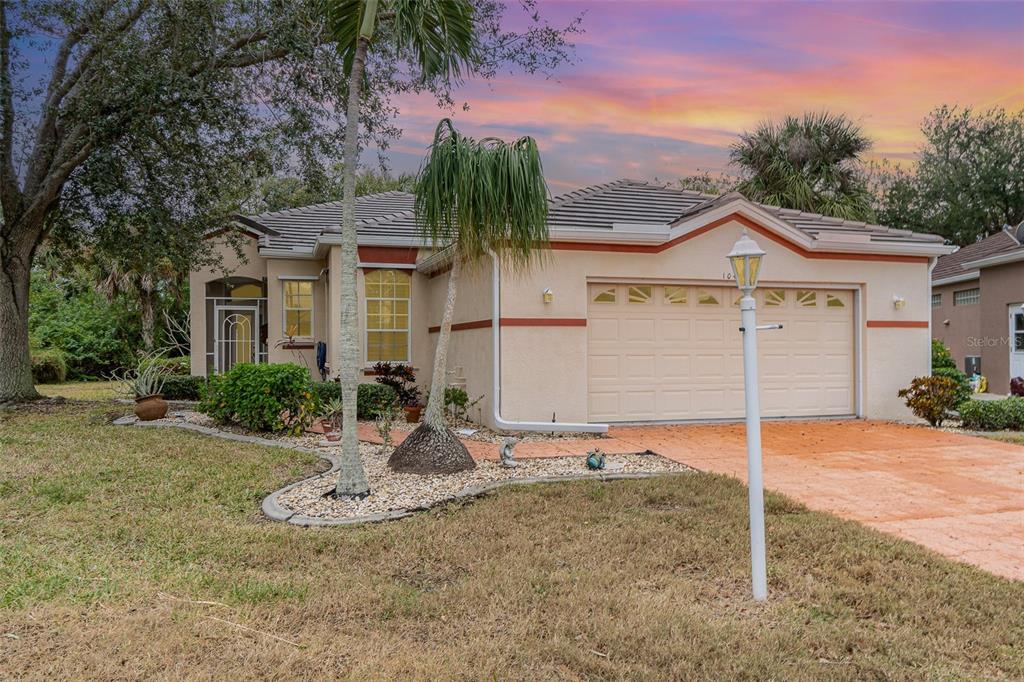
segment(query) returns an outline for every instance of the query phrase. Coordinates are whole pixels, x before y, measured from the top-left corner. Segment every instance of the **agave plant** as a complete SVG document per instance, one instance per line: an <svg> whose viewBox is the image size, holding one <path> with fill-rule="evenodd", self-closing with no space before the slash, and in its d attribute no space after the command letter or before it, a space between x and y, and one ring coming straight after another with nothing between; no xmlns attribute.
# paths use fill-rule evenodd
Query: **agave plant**
<svg viewBox="0 0 1024 682"><path fill-rule="evenodd" d="M119 391L135 399L161 394L168 372L168 367L156 361L162 356L163 351L143 354L135 366L114 371L111 375L111 379L119 383Z"/></svg>

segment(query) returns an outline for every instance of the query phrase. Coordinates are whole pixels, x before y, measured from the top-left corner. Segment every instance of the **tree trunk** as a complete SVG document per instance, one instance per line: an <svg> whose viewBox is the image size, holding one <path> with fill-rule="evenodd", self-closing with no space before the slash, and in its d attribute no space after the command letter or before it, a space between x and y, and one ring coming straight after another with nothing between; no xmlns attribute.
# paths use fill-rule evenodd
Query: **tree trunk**
<svg viewBox="0 0 1024 682"><path fill-rule="evenodd" d="M449 473L473 469L476 465L465 446L447 426L444 416L444 396L447 385L447 356L458 286L462 265L460 256L455 254L449 275L447 296L436 348L430 393L423 423L394 450L388 461L388 466L395 471L420 474Z"/></svg>
<svg viewBox="0 0 1024 682"><path fill-rule="evenodd" d="M31 257L21 258L0 253L0 342L0 402L31 400L39 397L35 390L32 376L29 345L28 308Z"/></svg>
<svg viewBox="0 0 1024 682"><path fill-rule="evenodd" d="M139 294L141 325L141 333L144 347L146 351L153 351L155 343L155 316L154 293L152 289L140 289Z"/></svg>
<svg viewBox="0 0 1024 682"><path fill-rule="evenodd" d="M361 36L357 43L349 83L344 151L343 201L341 259L341 273L331 273L332 277L340 277L341 291L340 372L343 406L340 465L335 493L336 497L363 498L371 492L360 460L357 427L357 402L359 361L357 304L357 278L358 250L355 217L355 185L358 160L358 130L361 90L368 40Z"/></svg>

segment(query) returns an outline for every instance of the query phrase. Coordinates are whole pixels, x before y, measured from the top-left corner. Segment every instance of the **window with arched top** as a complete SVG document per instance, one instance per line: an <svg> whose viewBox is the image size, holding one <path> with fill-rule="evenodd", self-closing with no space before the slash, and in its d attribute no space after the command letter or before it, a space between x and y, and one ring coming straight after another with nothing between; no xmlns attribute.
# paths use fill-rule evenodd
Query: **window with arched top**
<svg viewBox="0 0 1024 682"><path fill-rule="evenodd" d="M405 270L382 269L367 271L364 277L365 313L365 353L367 362L408 362L410 357L409 343L411 275Z"/></svg>

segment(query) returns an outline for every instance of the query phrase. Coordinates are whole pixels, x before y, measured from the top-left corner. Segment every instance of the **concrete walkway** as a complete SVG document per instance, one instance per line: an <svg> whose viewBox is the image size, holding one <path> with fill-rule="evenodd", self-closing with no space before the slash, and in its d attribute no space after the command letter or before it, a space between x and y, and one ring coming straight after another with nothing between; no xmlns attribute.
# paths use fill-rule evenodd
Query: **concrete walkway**
<svg viewBox="0 0 1024 682"><path fill-rule="evenodd" d="M854 421L764 422L763 429L765 486L787 495L816 510L830 512L923 545L951 558L968 562L1002 576L1024 580L1024 446L895 423ZM582 455L595 446L607 453L634 453L648 450L700 470L731 475L746 481L745 431L742 424L613 427L606 439L565 439L520 443L514 450L519 458ZM498 446L487 443L465 441L476 459L497 458ZM359 438L379 442L368 424ZM396 441L406 434L395 432Z"/></svg>

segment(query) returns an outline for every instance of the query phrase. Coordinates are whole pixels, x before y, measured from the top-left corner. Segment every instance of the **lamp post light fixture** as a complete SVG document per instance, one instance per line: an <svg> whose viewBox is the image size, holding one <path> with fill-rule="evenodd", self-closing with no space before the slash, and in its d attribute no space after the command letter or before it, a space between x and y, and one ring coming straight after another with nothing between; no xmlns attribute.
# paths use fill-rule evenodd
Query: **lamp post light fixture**
<svg viewBox="0 0 1024 682"><path fill-rule="evenodd" d="M744 382L748 463L748 496L750 524L752 581L753 595L756 602L767 599L764 503L758 379L757 344L756 305L753 292L757 285L764 253L744 231L728 256L737 285L743 294L740 303L743 345Z"/></svg>

